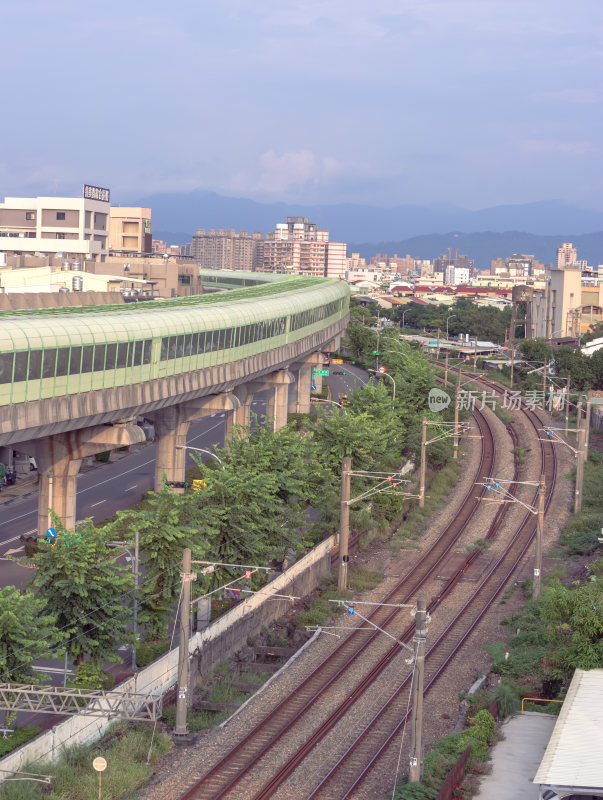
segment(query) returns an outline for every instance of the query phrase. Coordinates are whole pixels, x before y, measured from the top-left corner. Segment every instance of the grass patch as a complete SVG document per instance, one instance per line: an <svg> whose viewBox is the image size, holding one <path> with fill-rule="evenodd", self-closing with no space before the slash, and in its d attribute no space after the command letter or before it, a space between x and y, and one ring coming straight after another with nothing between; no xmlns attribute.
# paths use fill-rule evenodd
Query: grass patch
<svg viewBox="0 0 603 800"><path fill-rule="evenodd" d="M527 451L520 447L514 447L511 451L512 454L517 457L518 464L524 464L526 459Z"/></svg>
<svg viewBox="0 0 603 800"><path fill-rule="evenodd" d="M383 579L383 573L365 568L352 566L348 572L348 584L354 591L359 592L375 588Z"/></svg>
<svg viewBox="0 0 603 800"><path fill-rule="evenodd" d="M8 735L6 738L0 738L0 758L6 755L19 747L37 736L41 732L41 728L32 726L24 726L15 729L13 733Z"/></svg>
<svg viewBox="0 0 603 800"><path fill-rule="evenodd" d="M230 710L219 712L215 712L200 710L189 710L187 714L187 722L190 730L196 732L213 728L228 719L234 711ZM163 710L162 721L172 728L175 728L176 712L176 706L168 706Z"/></svg>
<svg viewBox="0 0 603 800"><path fill-rule="evenodd" d="M106 758L108 766L102 777L102 800L115 800L129 796L153 774L153 764L157 759L171 750L173 744L165 733L156 732L151 753L151 765L146 764L153 729L153 725L116 723L99 742L85 746L77 746L66 749L59 760L51 764L37 761L23 768L24 771L52 774L54 778L50 793L38 784L0 784L0 800L91 800L98 800L98 776L92 768L93 759L101 755Z"/></svg>
<svg viewBox="0 0 603 800"><path fill-rule="evenodd" d="M334 606L322 597L312 599L309 609L301 612L296 616L295 621L296 627L302 630L309 626L321 625L334 611Z"/></svg>
<svg viewBox="0 0 603 800"><path fill-rule="evenodd" d="M603 527L603 497L600 490L603 485L603 464L599 463L598 457L596 461L589 459L584 465L583 506L581 511L570 518L561 531L558 543L559 549L563 557L595 554L601 550L598 538ZM575 470L568 476L575 481Z"/></svg>
<svg viewBox="0 0 603 800"><path fill-rule="evenodd" d="M507 424L512 423L514 419L513 415L501 408L495 406L493 410L496 415L503 423Z"/></svg>

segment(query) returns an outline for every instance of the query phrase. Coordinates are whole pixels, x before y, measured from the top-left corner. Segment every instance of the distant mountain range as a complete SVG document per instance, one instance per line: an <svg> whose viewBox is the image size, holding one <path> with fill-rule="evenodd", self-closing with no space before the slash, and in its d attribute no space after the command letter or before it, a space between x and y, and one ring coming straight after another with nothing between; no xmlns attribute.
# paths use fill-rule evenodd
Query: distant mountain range
<svg viewBox="0 0 603 800"><path fill-rule="evenodd" d="M277 203L266 204L243 198L232 198L205 191L158 194L136 199L133 204L152 208L154 236L175 245L189 241L197 228L221 228L267 233L288 216L307 216L321 228L329 230L331 240L348 242L348 250L367 255L383 252L403 254L407 252L417 257L432 258L452 247L473 257L480 266L488 266L491 257L510 255L514 252L528 252L547 262L553 262L556 248L561 241L572 241L579 247L579 257L594 263L603 262L603 233L595 233L603 230L603 213L557 201L544 201L525 204L499 206L473 211L451 205L434 204L424 206L408 204L387 208L354 204L312 205Z"/></svg>
<svg viewBox="0 0 603 800"><path fill-rule="evenodd" d="M348 253L357 252L366 259L378 253L403 256L409 254L416 258L432 259L451 250L454 257L456 249L474 259L476 267L488 270L491 260L497 257L506 257L516 253L531 254L546 265L556 263L556 250L561 242L570 241L576 246L579 259L587 260L590 265L603 264L603 231L576 236L572 234L551 236L538 235L514 231L508 231L501 233L488 231L476 233L464 233L456 232L419 236L399 241L389 241L373 243L348 244Z"/></svg>

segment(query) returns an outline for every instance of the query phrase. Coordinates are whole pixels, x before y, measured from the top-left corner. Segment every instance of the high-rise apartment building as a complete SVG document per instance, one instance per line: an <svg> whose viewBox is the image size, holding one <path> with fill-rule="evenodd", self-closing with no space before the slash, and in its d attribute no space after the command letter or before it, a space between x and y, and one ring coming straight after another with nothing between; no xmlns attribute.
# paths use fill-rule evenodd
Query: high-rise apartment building
<svg viewBox="0 0 603 800"><path fill-rule="evenodd" d="M268 233L264 245L263 271L278 272L286 272L344 279L346 270L346 244L339 242L329 242L329 231L321 230L307 217L288 217L286 222L277 224L274 232Z"/></svg>
<svg viewBox="0 0 603 800"><path fill-rule="evenodd" d="M261 233L254 233L250 235L246 230L238 233L231 229L222 229L212 230L198 229L192 240L190 247L190 254L196 261L199 266L212 269L221 269L254 271L263 264L263 247L264 241Z"/></svg>
<svg viewBox="0 0 603 800"><path fill-rule="evenodd" d="M64 257L80 260L105 261L108 252L109 224L109 190L85 185L80 198L50 197L22 198L6 197L4 202L0 204L0 253L24 255L44 254L50 256L60 254Z"/></svg>
<svg viewBox="0 0 603 800"><path fill-rule="evenodd" d="M474 265L474 260L463 254L458 255L458 249L454 258L449 251L449 255L442 255L433 260L433 269L434 273L444 273L447 266L468 269L471 277L473 275Z"/></svg>
<svg viewBox="0 0 603 800"><path fill-rule="evenodd" d="M557 248L557 269L563 269L569 266L573 266L577 260L577 250L572 243L562 243L560 247Z"/></svg>

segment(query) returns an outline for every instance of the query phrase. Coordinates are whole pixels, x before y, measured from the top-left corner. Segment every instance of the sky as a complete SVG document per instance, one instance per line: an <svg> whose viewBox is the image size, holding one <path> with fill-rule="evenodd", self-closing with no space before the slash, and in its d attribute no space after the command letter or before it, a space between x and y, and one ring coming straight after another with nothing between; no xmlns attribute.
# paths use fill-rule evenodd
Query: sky
<svg viewBox="0 0 603 800"><path fill-rule="evenodd" d="M140 0L91 3L74 0L2 0L0 15L3 29L0 140L0 195L79 194L83 182L112 189L112 199L124 203L158 192L205 190L267 202L402 204L450 204L476 209L501 204L557 199L603 211L602 149L603 135L603 0L198 0Z"/></svg>

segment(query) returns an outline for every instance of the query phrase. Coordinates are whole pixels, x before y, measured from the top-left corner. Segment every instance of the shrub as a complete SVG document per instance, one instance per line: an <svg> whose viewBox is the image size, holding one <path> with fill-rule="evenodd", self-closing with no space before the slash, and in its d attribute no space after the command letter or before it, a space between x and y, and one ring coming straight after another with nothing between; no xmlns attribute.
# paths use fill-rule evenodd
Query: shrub
<svg viewBox="0 0 603 800"><path fill-rule="evenodd" d="M322 623L333 613L333 609L332 605L322 598L313 599L309 609L298 614L295 620L295 624L298 628L303 629L307 626L318 625Z"/></svg>
<svg viewBox="0 0 603 800"><path fill-rule="evenodd" d="M112 689L115 683L115 677L113 674L103 671L102 668L93 662L82 662L77 666L74 677L66 684L70 688L79 688L87 690L99 690L108 691Z"/></svg>
<svg viewBox="0 0 603 800"><path fill-rule="evenodd" d="M148 642L143 642L138 645L136 649L136 663L139 668L144 668L165 653L168 652L169 646L169 640L160 640L162 641Z"/></svg>
<svg viewBox="0 0 603 800"><path fill-rule="evenodd" d="M13 733L6 736L6 738L0 738L0 757L2 757L34 738L41 732L41 728L32 726L24 726L15 729Z"/></svg>
<svg viewBox="0 0 603 800"><path fill-rule="evenodd" d="M471 724L472 728L473 734L481 738L489 744L493 744L496 739L496 724L494 719L490 713L484 709L482 709L474 716Z"/></svg>
<svg viewBox="0 0 603 800"><path fill-rule="evenodd" d="M519 710L520 706L519 696L515 689L509 683L500 683L496 688L494 695L498 705L498 711L501 718L509 716Z"/></svg>

